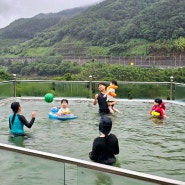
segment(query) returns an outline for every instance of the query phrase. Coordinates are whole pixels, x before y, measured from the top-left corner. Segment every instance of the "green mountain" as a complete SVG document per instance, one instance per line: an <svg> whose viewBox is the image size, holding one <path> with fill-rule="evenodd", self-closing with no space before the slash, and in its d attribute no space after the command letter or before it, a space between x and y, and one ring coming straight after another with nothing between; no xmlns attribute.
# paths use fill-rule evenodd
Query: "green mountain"
<svg viewBox="0 0 185 185"><path fill-rule="evenodd" d="M29 19L22 19L14 22L8 27L0 30L0 36L1 40L6 39L12 40L13 46L10 48L6 48L6 42L0 42L5 44L0 49L0 54L3 56L43 56L47 55L54 56L58 55L63 56L104 56L117 55L122 56L135 55L143 55L160 54L164 55L177 54L184 54L185 50L185 0L106 0L98 4L83 9L71 10L65 11L70 14L57 14L39 15ZM20 43L20 39L25 39L19 44L15 44L14 39L19 39L18 43Z"/></svg>
<svg viewBox="0 0 185 185"><path fill-rule="evenodd" d="M41 32L55 25L61 21L69 19L83 12L86 8L73 8L75 9L65 10L58 13L41 14L37 15L32 18L25 18L19 19L13 22L8 26L2 29L0 29L0 36L1 38L12 39L29 39L33 38L36 34Z"/></svg>

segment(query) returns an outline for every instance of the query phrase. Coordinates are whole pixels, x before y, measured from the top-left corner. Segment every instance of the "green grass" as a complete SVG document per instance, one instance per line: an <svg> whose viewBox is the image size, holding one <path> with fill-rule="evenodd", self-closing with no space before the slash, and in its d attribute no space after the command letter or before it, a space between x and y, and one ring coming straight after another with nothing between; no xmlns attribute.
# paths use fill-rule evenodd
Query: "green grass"
<svg viewBox="0 0 185 185"><path fill-rule="evenodd" d="M27 56L35 56L33 57L43 56L47 54L49 52L50 48L46 47L40 47L36 48L29 48L25 51L24 55Z"/></svg>

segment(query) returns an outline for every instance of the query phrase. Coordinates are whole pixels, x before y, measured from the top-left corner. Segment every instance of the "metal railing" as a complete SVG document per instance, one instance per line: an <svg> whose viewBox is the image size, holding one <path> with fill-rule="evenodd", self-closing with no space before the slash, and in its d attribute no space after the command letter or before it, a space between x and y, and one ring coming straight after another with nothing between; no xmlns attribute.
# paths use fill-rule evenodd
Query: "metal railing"
<svg viewBox="0 0 185 185"><path fill-rule="evenodd" d="M151 175L139 172L129 170L111 166L101 164L92 162L63 156L40 151L33 150L15 146L4 144L0 143L0 149L27 155L37 157L46 159L59 162L76 165L78 167L82 167L88 169L104 172L121 176L144 181L148 182L153 183L164 185L185 185L185 182L171 179L166 178L153 175ZM64 173L65 175L65 171L64 169Z"/></svg>
<svg viewBox="0 0 185 185"><path fill-rule="evenodd" d="M14 80L6 82L0 82L0 97L1 99L14 96L14 97L27 96L31 96L40 97L45 95L45 93L51 92L55 93L55 97L61 97L59 96L69 97L93 98L98 91L97 84L98 86L99 81L93 81L91 74L89 77L89 81L67 81L45 80L17 80L15 75ZM185 84L175 83L171 75L169 82L128 82L118 81L119 87L117 91L117 98L124 99L152 99L155 97L160 97L165 100L165 99L170 100L180 100L184 101L185 99L184 93L185 89ZM110 82L104 81L108 84Z"/></svg>

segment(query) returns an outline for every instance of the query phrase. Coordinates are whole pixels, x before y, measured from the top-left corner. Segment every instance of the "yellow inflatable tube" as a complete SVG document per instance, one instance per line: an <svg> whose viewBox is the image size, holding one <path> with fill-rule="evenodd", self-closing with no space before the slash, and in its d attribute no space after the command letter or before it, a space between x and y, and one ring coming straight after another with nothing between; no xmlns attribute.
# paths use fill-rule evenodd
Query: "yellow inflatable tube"
<svg viewBox="0 0 185 185"><path fill-rule="evenodd" d="M160 113L158 112L153 111L152 110L151 115L156 117L160 116Z"/></svg>

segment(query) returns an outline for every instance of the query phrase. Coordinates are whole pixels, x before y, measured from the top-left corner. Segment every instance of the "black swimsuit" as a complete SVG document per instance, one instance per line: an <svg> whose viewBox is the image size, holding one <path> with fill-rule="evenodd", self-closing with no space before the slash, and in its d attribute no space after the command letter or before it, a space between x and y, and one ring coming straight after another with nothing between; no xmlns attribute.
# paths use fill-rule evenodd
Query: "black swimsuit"
<svg viewBox="0 0 185 185"><path fill-rule="evenodd" d="M101 114L107 114L111 112L109 111L106 99L106 97L104 98L103 96L105 95L101 93L99 93L98 96L99 112Z"/></svg>

